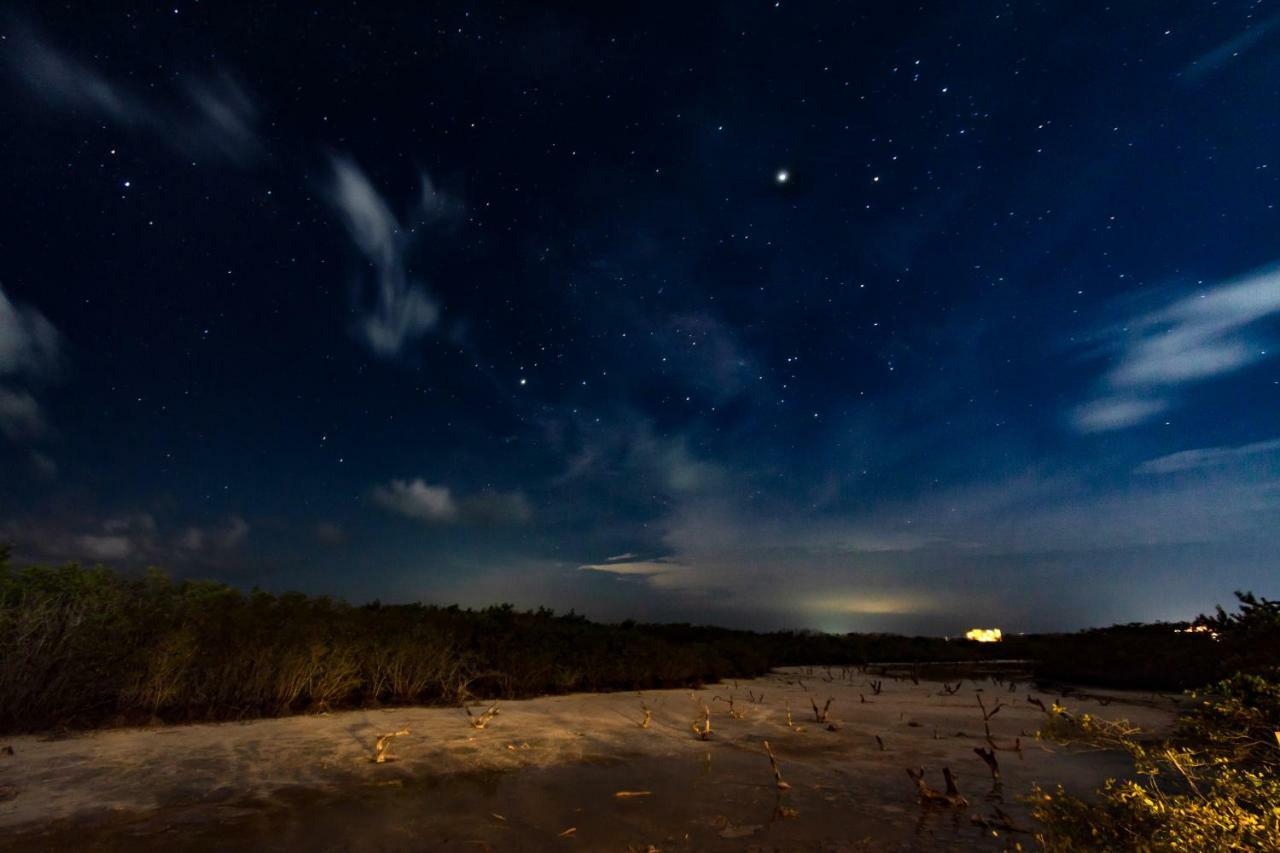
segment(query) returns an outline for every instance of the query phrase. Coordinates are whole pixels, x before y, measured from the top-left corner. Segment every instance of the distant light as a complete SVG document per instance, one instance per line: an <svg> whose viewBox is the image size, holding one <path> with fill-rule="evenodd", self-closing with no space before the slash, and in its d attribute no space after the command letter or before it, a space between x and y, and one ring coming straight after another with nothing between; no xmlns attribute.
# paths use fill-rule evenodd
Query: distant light
<svg viewBox="0 0 1280 853"><path fill-rule="evenodd" d="M1175 629L1175 633L1200 634L1208 634L1212 640L1218 640L1220 635L1208 625L1201 623L1188 626L1187 628Z"/></svg>
<svg viewBox="0 0 1280 853"><path fill-rule="evenodd" d="M519 379L519 383L522 387L523 386L527 384L527 379L523 377Z"/></svg>
<svg viewBox="0 0 1280 853"><path fill-rule="evenodd" d="M778 184L785 184L789 181L790 177L789 171L785 169L781 169L776 174L775 179Z"/></svg>
<svg viewBox="0 0 1280 853"><path fill-rule="evenodd" d="M966 632L965 639L981 643L1000 642L1002 639L1002 631L998 628L973 628Z"/></svg>

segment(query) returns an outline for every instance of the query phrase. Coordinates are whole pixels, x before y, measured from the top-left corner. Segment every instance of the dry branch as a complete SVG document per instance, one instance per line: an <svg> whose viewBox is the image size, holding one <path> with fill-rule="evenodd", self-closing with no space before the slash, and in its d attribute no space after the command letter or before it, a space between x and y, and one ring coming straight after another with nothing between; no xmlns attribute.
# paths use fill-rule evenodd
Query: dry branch
<svg viewBox="0 0 1280 853"><path fill-rule="evenodd" d="M943 767L943 773L946 784L945 792L934 789L924 781L924 772L923 768L914 769L906 767L906 772L916 785L920 798L920 802L924 805L939 805L951 807L964 807L968 805L968 801L960 794L955 783L955 779L950 769Z"/></svg>
<svg viewBox="0 0 1280 853"><path fill-rule="evenodd" d="M780 771L779 766L767 740L762 743L769 758L771 766L775 779L775 784L778 790L782 791L790 789L791 785L783 780Z"/></svg>
<svg viewBox="0 0 1280 853"><path fill-rule="evenodd" d="M470 708L465 703L463 706L469 719L469 724L476 729L481 730L485 728L494 717L498 715L497 704L493 703L484 712L479 715L473 714Z"/></svg>
<svg viewBox="0 0 1280 853"><path fill-rule="evenodd" d="M998 762L995 753L994 749L986 749L979 747L974 747L974 751L987 765L990 771L993 780L1000 780L1000 771Z"/></svg>
<svg viewBox="0 0 1280 853"><path fill-rule="evenodd" d="M378 739L374 743L374 761L375 765L379 765L387 760L387 754L392 746L392 740L403 737L408 734L408 729L402 729L398 731L390 731L386 734L378 735Z"/></svg>

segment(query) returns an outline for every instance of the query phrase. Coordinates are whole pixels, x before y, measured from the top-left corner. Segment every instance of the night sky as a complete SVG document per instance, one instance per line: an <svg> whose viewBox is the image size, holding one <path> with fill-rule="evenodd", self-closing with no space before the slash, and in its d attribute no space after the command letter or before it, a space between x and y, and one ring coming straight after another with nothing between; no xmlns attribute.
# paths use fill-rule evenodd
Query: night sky
<svg viewBox="0 0 1280 853"><path fill-rule="evenodd" d="M596 619L690 620L740 626L953 633L975 624L1039 630L1194 616L1242 589L1280 594L1280 98L1280 9L1255 3L881 3L725 2L665 4L231 4L177 0L174 5L13 3L0 9L0 533L21 561L80 561L348 598L574 609Z"/></svg>

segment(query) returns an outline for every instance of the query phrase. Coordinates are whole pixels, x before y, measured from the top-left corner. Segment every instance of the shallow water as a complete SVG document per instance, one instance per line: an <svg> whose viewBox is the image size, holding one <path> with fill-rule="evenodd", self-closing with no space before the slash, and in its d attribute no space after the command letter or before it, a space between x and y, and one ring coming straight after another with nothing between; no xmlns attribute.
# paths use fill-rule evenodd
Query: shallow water
<svg viewBox="0 0 1280 853"><path fill-rule="evenodd" d="M868 699L864 681L810 682L822 697L833 696L839 726L826 727L801 718L801 710L817 700L795 674L785 673L708 690L562 696L507 703L494 724L482 732L469 729L457 708L390 709L229 725L104 732L66 740L15 738L16 754L0 765L0 782L18 790L18 798L0 805L0 848L18 850L162 851L181 850L351 851L466 850L736 850L1002 850L1017 842L1035 846L1029 835L987 831L972 821L1002 808L1023 829L1033 826L1021 799L1036 781L1085 795L1108 778L1131 771L1125 755L1064 750L1034 740L1044 714L1019 692L971 681L959 695L931 682L893 681ZM942 788L941 767L952 767L971 805L959 809L921 807L906 767L925 767L929 785ZM987 707L1006 702L990 725L999 744L1003 786L995 786L973 747L983 745L981 700L985 689ZM1120 695L1107 711L1158 729L1171 713L1155 699ZM367 752L376 732L403 728L415 733L394 748L398 761L375 765ZM708 743L691 736L689 720L706 701L715 708L715 733ZM790 789L778 793L761 742L770 740ZM637 725L641 701L654 711L650 728ZM736 718L714 695L740 696ZM649 792L645 797L616 798L618 791ZM804 726L789 724L788 705ZM1020 738L1022 753L1008 750Z"/></svg>
<svg viewBox="0 0 1280 853"><path fill-rule="evenodd" d="M699 760L643 758L606 764L581 764L500 772L455 774L431 779L390 780L326 794L304 789L285 789L268 800L238 801L225 789L141 814L110 814L51 825L43 830L10 838L4 846L17 850L167 851L172 850L354 851L463 850L823 850L999 850L1020 836L994 835L971 823L971 814L990 814L993 801L1030 826L1021 805L987 780L971 783L969 809L923 808L916 804L906 776L828 771L802 774L806 779L780 795L755 756L743 751L709 751ZM615 798L616 791L650 791L649 797ZM780 816L779 805L797 811L794 817Z"/></svg>

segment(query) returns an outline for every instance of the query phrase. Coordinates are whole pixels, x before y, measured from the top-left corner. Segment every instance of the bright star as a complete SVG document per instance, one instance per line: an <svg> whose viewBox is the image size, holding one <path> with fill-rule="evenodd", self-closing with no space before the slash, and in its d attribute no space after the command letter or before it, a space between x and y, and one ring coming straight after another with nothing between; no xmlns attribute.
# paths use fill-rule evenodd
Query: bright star
<svg viewBox="0 0 1280 853"><path fill-rule="evenodd" d="M790 177L789 171L785 169L781 169L776 174L775 179L778 184L784 184L788 182Z"/></svg>

